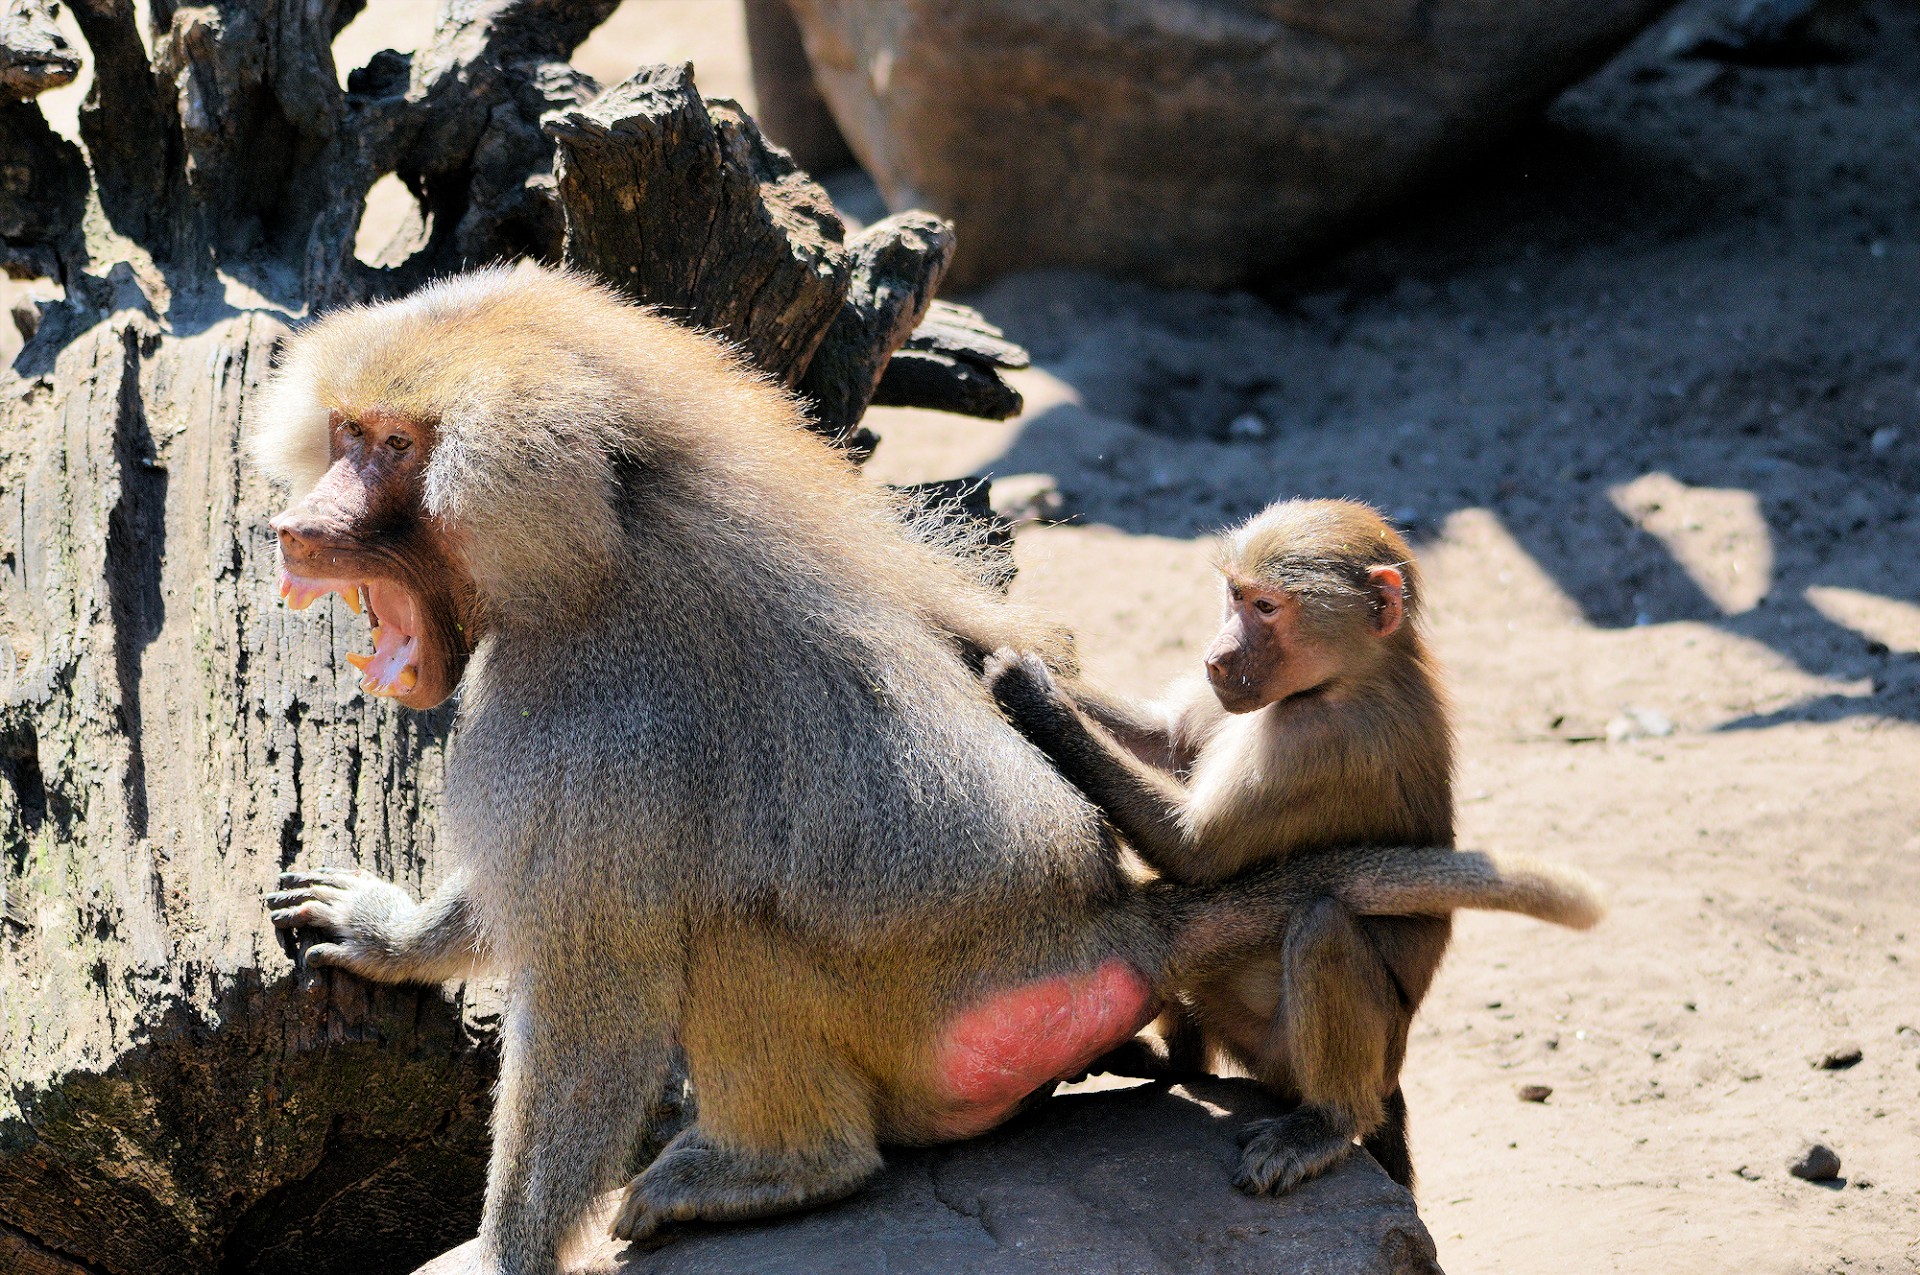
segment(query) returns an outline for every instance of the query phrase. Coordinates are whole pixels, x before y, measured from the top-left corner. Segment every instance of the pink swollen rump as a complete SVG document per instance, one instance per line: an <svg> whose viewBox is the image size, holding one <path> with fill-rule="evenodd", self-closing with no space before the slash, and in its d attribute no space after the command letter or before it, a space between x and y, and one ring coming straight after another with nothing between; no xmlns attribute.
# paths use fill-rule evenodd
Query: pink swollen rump
<svg viewBox="0 0 1920 1275"><path fill-rule="evenodd" d="M1090 972L1044 979L1001 992L957 1016L938 1045L935 1057L939 1086L954 1109L940 1127L945 1136L960 1138L983 1132L1007 1118L1025 1097L1046 1083L1079 1075L1094 1060L1132 1037L1152 1019L1157 1007L1146 977L1126 962L1112 959Z"/></svg>

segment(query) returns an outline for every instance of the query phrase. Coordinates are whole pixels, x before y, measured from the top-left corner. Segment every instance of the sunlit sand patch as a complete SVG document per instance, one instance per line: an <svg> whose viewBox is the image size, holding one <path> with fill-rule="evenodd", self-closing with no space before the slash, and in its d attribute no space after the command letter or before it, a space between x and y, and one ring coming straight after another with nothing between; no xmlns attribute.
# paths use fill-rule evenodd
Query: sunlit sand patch
<svg viewBox="0 0 1920 1275"><path fill-rule="evenodd" d="M1804 593L1809 604L1825 618L1895 650L1920 651L1920 606L1885 596L1847 588L1828 586L1811 586Z"/></svg>
<svg viewBox="0 0 1920 1275"><path fill-rule="evenodd" d="M1771 535L1754 493L1744 490L1688 486L1665 472L1654 472L1610 489L1610 498L1617 509L1643 531L1661 541L1676 562L1724 615L1739 614L1754 608L1772 587L1774 558Z"/></svg>
<svg viewBox="0 0 1920 1275"><path fill-rule="evenodd" d="M1496 512L1483 508L1466 508L1446 516L1438 542L1419 550L1429 579L1430 618L1439 623L1500 623L1511 630L1521 623L1575 624L1588 628L1581 608L1511 533ZM1498 614L1448 614L1446 577L1468 574L1493 577L1499 585L1503 603Z"/></svg>

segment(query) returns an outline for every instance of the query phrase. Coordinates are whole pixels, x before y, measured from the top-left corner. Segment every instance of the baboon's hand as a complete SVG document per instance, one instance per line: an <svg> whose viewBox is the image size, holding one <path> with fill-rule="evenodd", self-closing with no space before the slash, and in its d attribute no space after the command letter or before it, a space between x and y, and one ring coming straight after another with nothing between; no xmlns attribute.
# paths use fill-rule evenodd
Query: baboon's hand
<svg viewBox="0 0 1920 1275"><path fill-rule="evenodd" d="M952 640L963 663L970 672L977 676L983 675L989 660L994 655L994 650L961 635L954 635Z"/></svg>
<svg viewBox="0 0 1920 1275"><path fill-rule="evenodd" d="M272 923L280 929L310 929L330 932L333 940L308 947L303 958L307 968L334 966L362 972L392 950L394 937L402 922L416 910L418 904L400 887L354 870L316 869L283 873L279 882L281 889L266 896Z"/></svg>
<svg viewBox="0 0 1920 1275"><path fill-rule="evenodd" d="M998 705L1016 727L1037 743L1056 738L1075 716L1073 708L1054 680L1044 661L1035 654L1001 648L988 659L983 670L983 678Z"/></svg>

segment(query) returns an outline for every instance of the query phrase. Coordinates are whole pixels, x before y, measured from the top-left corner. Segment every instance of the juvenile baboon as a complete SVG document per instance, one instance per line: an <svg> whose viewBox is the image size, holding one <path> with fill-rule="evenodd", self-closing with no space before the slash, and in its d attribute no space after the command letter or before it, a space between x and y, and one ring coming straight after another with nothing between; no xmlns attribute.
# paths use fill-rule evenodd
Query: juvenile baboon
<svg viewBox="0 0 1920 1275"><path fill-rule="evenodd" d="M255 455L299 494L276 520L289 600L302 605L331 590L365 605L378 634L365 685L421 709L462 687L442 819L461 869L426 905L358 872L292 872L269 900L274 924L325 932L306 960L389 981L440 980L482 963L510 979L481 1251L486 1270L550 1273L658 1108L674 1055L684 1054L698 1115L628 1187L614 1233L644 1240L677 1223L761 1216L846 1195L876 1171L879 1142L926 1143L984 1131L1054 1078L1074 1073L1150 1021L1172 965L1269 940L1291 905L1286 881L1201 890L1130 883L1098 813L1004 721L963 653L1021 645L1068 662L1060 634L998 598L929 532L804 426L794 401L743 367L725 348L564 273L492 270L431 286L407 300L332 314L293 339L251 436ZM1434 875L1433 854L1405 851L1406 863L1300 889L1354 891L1361 909L1519 895L1498 870Z"/></svg>
<svg viewBox="0 0 1920 1275"><path fill-rule="evenodd" d="M1419 633L1420 584L1411 549L1373 510L1353 502L1320 500L1276 504L1224 538L1220 566L1227 593L1225 622L1205 656L1207 679L1178 682L1160 702L1140 709L1081 687L1059 691L1041 661L1004 655L989 664L988 678L1010 716L1103 811L1148 864L1174 882L1213 884L1258 864L1317 861L1335 873L1379 847L1454 845L1451 733L1443 689ZM1299 1107L1244 1129L1236 1186L1281 1193L1343 1159L1357 1136L1394 1179L1411 1188L1413 1177L1399 1077L1409 1026L1448 945L1451 921L1446 915L1363 915L1330 893L1291 915L1281 941L1221 965L1188 971L1184 1007L1163 1021L1167 1070L1196 1069L1217 1049ZM1560 901L1533 914L1583 928L1599 919L1591 894L1568 877ZM1115 1058L1153 1062L1132 1048Z"/></svg>

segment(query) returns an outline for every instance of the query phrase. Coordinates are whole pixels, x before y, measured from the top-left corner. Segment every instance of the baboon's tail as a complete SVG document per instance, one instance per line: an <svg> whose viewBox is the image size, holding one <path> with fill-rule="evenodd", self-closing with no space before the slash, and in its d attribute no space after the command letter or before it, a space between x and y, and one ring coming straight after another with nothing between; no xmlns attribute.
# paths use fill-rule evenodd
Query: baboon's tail
<svg viewBox="0 0 1920 1275"><path fill-rule="evenodd" d="M1591 929L1606 913L1598 888L1580 871L1519 856L1496 856L1484 852L1391 848L1358 852L1343 858L1339 877L1329 883L1328 892L1359 915L1445 915L1462 908L1516 912L1575 929Z"/></svg>
<svg viewBox="0 0 1920 1275"><path fill-rule="evenodd" d="M1590 929L1606 911L1596 886L1578 871L1525 858L1443 848L1391 847L1314 853L1255 869L1222 883L1200 886L1163 881L1151 883L1137 898L1162 933L1172 938L1166 957L1167 978L1175 985L1255 950L1275 950L1283 943L1291 913L1317 899L1331 897L1358 915L1447 917L1461 908L1517 912L1570 928Z"/></svg>

